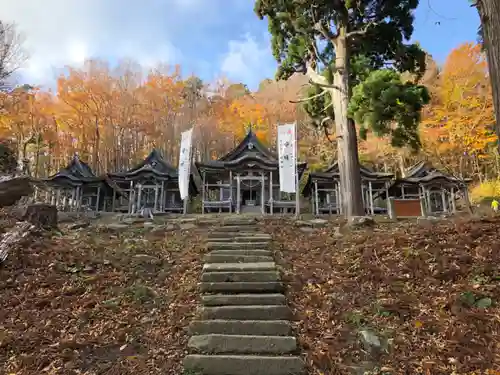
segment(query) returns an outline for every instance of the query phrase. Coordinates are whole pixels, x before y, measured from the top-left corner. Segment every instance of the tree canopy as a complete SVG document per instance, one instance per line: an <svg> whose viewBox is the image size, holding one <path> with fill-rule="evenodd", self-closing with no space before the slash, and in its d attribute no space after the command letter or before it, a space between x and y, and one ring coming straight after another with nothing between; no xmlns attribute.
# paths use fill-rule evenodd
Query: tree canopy
<svg viewBox="0 0 500 375"><path fill-rule="evenodd" d="M417 43L408 43L413 33L413 12L419 4L417 0L256 0L255 10L260 19L267 18L272 39L273 54L279 64L277 79L287 79L296 72L307 74L312 86L308 98L303 100L314 125L325 127L335 122L338 141L339 153L345 164L345 203L347 215L362 214L362 206L355 201L361 201L361 184L357 167L357 142L353 121L357 120L363 139L369 131L382 135L391 134L394 145L419 148L418 124L422 107L430 100L426 88L415 83L424 72L426 55ZM401 73L406 73L411 79L402 80Z"/></svg>

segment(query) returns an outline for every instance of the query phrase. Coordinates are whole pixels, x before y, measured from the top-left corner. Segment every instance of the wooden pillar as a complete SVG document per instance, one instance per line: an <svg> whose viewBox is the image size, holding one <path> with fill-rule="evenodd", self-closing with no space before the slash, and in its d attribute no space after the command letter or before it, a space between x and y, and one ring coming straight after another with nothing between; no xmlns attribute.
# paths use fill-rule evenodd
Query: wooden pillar
<svg viewBox="0 0 500 375"><path fill-rule="evenodd" d="M202 214L206 213L205 212L205 198L206 190L205 192L206 186L205 187L206 181L206 171L202 171L202 194L201 198L202 202Z"/></svg>
<svg viewBox="0 0 500 375"><path fill-rule="evenodd" d="M128 209L128 213L131 214L133 213L135 196L134 184L133 181L130 181L129 188L129 197L128 204L129 208Z"/></svg>
<svg viewBox="0 0 500 375"><path fill-rule="evenodd" d="M73 187L71 197L70 207L70 211L74 211L76 208L76 196L77 190L78 188Z"/></svg>
<svg viewBox="0 0 500 375"><path fill-rule="evenodd" d="M273 187L273 171L270 171L269 174L269 190L270 188L269 195L269 206L270 214L273 214L273 202L274 198L273 196L274 192Z"/></svg>
<svg viewBox="0 0 500 375"><path fill-rule="evenodd" d="M240 212L240 192L241 188L240 187L240 174L237 174L236 178L237 182L237 194L236 209L236 213L239 214Z"/></svg>
<svg viewBox="0 0 500 375"><path fill-rule="evenodd" d="M159 211L164 212L165 210L165 196L164 192L165 188L165 182L163 179L162 181L159 194L160 203L159 206Z"/></svg>
<svg viewBox="0 0 500 375"><path fill-rule="evenodd" d="M158 208L159 190L159 186L157 182L155 185L155 186L154 207L153 212L156 212L155 213L159 211Z"/></svg>
<svg viewBox="0 0 500 375"><path fill-rule="evenodd" d="M116 191L113 187L112 200L112 206L111 211L114 212L116 208Z"/></svg>
<svg viewBox="0 0 500 375"><path fill-rule="evenodd" d="M78 195L77 204L77 210L78 212L81 211L82 205L83 195L83 191L82 186L78 186L78 190L77 197Z"/></svg>
<svg viewBox="0 0 500 375"><path fill-rule="evenodd" d="M343 215L343 196L341 187L340 182L339 180L336 185L337 186L338 198L337 206L339 207L339 214Z"/></svg>
<svg viewBox="0 0 500 375"><path fill-rule="evenodd" d="M138 184L137 189L138 187L137 195L136 208L133 213L138 212L142 209L141 205L142 193L142 184Z"/></svg>
<svg viewBox="0 0 500 375"><path fill-rule="evenodd" d="M100 197L101 193L101 186L98 186L97 189L96 206L96 212L99 212Z"/></svg>
<svg viewBox="0 0 500 375"><path fill-rule="evenodd" d="M369 181L369 195L370 211L371 215L374 215L374 205L373 192L372 181Z"/></svg>
<svg viewBox="0 0 500 375"><path fill-rule="evenodd" d="M265 178L264 171L261 171L261 212L263 216L265 213Z"/></svg>
<svg viewBox="0 0 500 375"><path fill-rule="evenodd" d="M446 192L444 188L441 188L441 194L443 210L443 213L447 213L448 211L448 206L446 198Z"/></svg>
<svg viewBox="0 0 500 375"><path fill-rule="evenodd" d="M314 207L315 215L319 216L319 198L318 189L318 185L317 181L314 181Z"/></svg>
<svg viewBox="0 0 500 375"><path fill-rule="evenodd" d="M456 213L456 209L455 194L455 189L453 186L451 189L450 199L451 197L451 203L452 213Z"/></svg>
<svg viewBox="0 0 500 375"><path fill-rule="evenodd" d="M229 209L229 213L232 213L233 195L233 181L232 170L230 170L229 173L229 194L230 192L229 198L230 202Z"/></svg>

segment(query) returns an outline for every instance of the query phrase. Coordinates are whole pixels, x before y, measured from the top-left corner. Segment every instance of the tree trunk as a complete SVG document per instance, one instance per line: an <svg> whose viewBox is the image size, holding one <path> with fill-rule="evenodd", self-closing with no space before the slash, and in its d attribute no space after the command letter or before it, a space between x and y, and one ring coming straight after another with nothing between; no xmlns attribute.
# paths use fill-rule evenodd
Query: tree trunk
<svg viewBox="0 0 500 375"><path fill-rule="evenodd" d="M487 57L489 73L492 86L493 100L495 112L496 120L495 128L497 136L500 140L500 81L500 2L497 0L477 0L477 6L482 25L483 39ZM500 141L497 146L500 151Z"/></svg>
<svg viewBox="0 0 500 375"><path fill-rule="evenodd" d="M345 28L340 28L340 35L336 38L335 47L336 58L335 61L334 86L336 86L333 90L334 96L332 98L335 116L336 129L338 140L338 157L341 179L341 186L344 186L343 191L343 197L346 217L349 219L355 216L364 216L365 213L363 205L358 153L358 148L355 124L347 115L349 100L349 87L348 52Z"/></svg>

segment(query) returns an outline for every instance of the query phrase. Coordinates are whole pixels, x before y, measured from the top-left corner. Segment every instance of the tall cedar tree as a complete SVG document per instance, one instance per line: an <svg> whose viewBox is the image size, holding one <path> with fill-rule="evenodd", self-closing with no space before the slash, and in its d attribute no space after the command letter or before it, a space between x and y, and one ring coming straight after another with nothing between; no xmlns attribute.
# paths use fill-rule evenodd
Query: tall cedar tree
<svg viewBox="0 0 500 375"><path fill-rule="evenodd" d="M477 7L481 22L479 34L481 42L486 52L489 72L492 88L493 100L496 118L495 128L497 136L500 139L500 55L500 0L471 0L471 5ZM500 152L500 142L498 142L498 148Z"/></svg>
<svg viewBox="0 0 500 375"><path fill-rule="evenodd" d="M313 92L308 95L306 108L316 125L335 123L342 190L342 202L347 218L364 214L355 122L361 127L360 137L365 137L368 130L380 135L392 135L393 144L398 146L407 145L417 148L420 144L417 131L421 108L429 99L426 89L408 80L404 83L399 73L406 72L415 80L425 71L425 53L415 44L405 44L411 37L413 30L413 12L418 4L419 0L256 0L255 11L261 19L267 17L272 38L273 54L279 64L277 79L287 79L294 73L301 72L309 77Z"/></svg>

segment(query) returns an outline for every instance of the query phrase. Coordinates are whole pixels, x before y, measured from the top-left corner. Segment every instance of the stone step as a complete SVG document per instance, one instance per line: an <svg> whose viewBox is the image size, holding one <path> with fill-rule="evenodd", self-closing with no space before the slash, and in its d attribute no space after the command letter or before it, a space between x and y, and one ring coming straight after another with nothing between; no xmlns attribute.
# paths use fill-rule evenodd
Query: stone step
<svg viewBox="0 0 500 375"><path fill-rule="evenodd" d="M233 241L231 242L207 242L207 248L215 250L232 249L266 249L270 243L268 241L262 242L237 242Z"/></svg>
<svg viewBox="0 0 500 375"><path fill-rule="evenodd" d="M285 297L283 294L276 293L272 294L236 294L232 295L222 294L206 295L202 296L202 304L205 306L249 305L286 305Z"/></svg>
<svg viewBox="0 0 500 375"><path fill-rule="evenodd" d="M214 354L272 354L276 355L283 354L290 354L297 350L297 345L295 337L287 336L267 336L245 335L233 335L210 334L193 336L188 340L188 348L197 353Z"/></svg>
<svg viewBox="0 0 500 375"><path fill-rule="evenodd" d="M243 231L223 231L213 230L207 233L208 238L223 238L225 239L235 237L239 238L243 238L247 237L251 238L255 237L260 238L264 238L269 240L273 237L266 233L256 230L256 227L255 230Z"/></svg>
<svg viewBox="0 0 500 375"><path fill-rule="evenodd" d="M272 262L243 263L208 263L204 264L203 269L204 272L243 272L266 271L276 271L276 265L274 261Z"/></svg>
<svg viewBox="0 0 500 375"><path fill-rule="evenodd" d="M271 237L268 235L255 234L255 235L250 234L242 235L238 235L230 234L226 236L222 236L221 233L216 233L208 236L211 242L263 242L270 241Z"/></svg>
<svg viewBox="0 0 500 375"><path fill-rule="evenodd" d="M226 320L292 320L292 311L285 305L263 305L261 306L253 305L247 306L230 306L208 307L201 307L200 312L200 319L205 320L219 319Z"/></svg>
<svg viewBox="0 0 500 375"><path fill-rule="evenodd" d="M269 250L254 249L250 250L246 249L241 250L237 249L234 249L230 250L213 250L208 254L213 255L226 255L247 256L272 256L273 252Z"/></svg>
<svg viewBox="0 0 500 375"><path fill-rule="evenodd" d="M261 320L203 320L195 320L190 325L188 329L190 335L220 334L258 335L281 336L288 336L292 334L292 326L290 322L285 320L269 320L265 321Z"/></svg>
<svg viewBox="0 0 500 375"><path fill-rule="evenodd" d="M280 274L276 271L255 271L253 272L206 272L202 274L201 281L204 282L257 282L280 281Z"/></svg>
<svg viewBox="0 0 500 375"><path fill-rule="evenodd" d="M268 282L204 282L200 283L200 289L202 293L265 293L284 292L285 288L283 283L278 281L272 281Z"/></svg>
<svg viewBox="0 0 500 375"><path fill-rule="evenodd" d="M207 263L250 263L269 262L273 262L274 258L270 256L250 255L219 255L210 253L204 256L204 262Z"/></svg>
<svg viewBox="0 0 500 375"><path fill-rule="evenodd" d="M185 370L204 375L300 375L306 375L306 367L304 362L299 356L262 356L240 355L201 355L193 354L185 357L183 363Z"/></svg>
<svg viewBox="0 0 500 375"><path fill-rule="evenodd" d="M220 227L214 228L211 232L211 233L215 233L220 232L218 233L227 232L235 232L233 233L242 232L256 232L260 231L260 229L257 225L253 224L241 225L233 224L231 225L225 225Z"/></svg>

